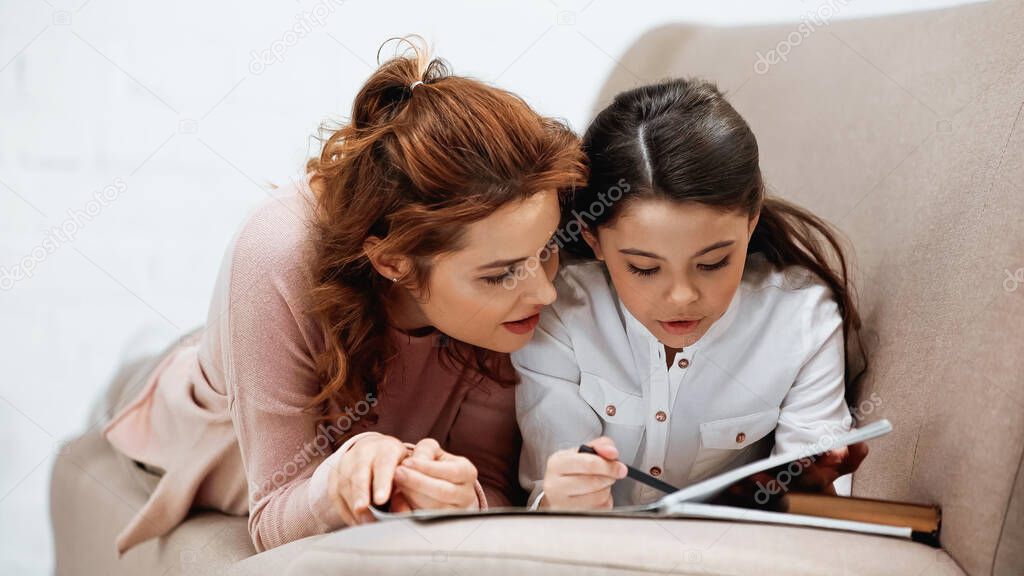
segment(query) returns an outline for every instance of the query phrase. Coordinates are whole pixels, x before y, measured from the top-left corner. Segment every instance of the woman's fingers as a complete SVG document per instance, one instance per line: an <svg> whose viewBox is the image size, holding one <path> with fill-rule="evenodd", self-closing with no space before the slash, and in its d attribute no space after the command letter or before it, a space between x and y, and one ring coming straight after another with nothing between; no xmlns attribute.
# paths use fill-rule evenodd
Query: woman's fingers
<svg viewBox="0 0 1024 576"><path fill-rule="evenodd" d="M342 515L347 517L345 522L355 524L374 521L374 517L369 509L372 501L381 506L390 497L394 470L407 455L406 447L397 438L381 435L377 437L371 437L357 443L341 460L341 468L337 480L338 492L342 501Z"/></svg>
<svg viewBox="0 0 1024 576"><path fill-rule="evenodd" d="M416 444L411 456L413 458L424 460L434 460L440 458L444 453L438 442L432 438L424 438Z"/></svg>
<svg viewBox="0 0 1024 576"><path fill-rule="evenodd" d="M477 470L469 460L463 457L453 456L446 453L446 457L441 460L423 460L416 458L411 458L404 460L402 465L413 469L432 477L448 481L455 484L473 483L477 478Z"/></svg>
<svg viewBox="0 0 1024 576"><path fill-rule="evenodd" d="M407 486L402 486L402 495L409 510L434 510L450 508L451 506L430 496L431 495L419 492Z"/></svg>
<svg viewBox="0 0 1024 576"><path fill-rule="evenodd" d="M330 492L331 498L343 521L347 525L354 525L356 522L355 517L348 505L345 499L341 481L342 475L341 466L335 466L331 468L330 477L330 484L333 488Z"/></svg>
<svg viewBox="0 0 1024 576"><path fill-rule="evenodd" d="M431 500L441 505L440 507L451 506L469 506L476 498L475 488L467 484L458 484L430 476L407 466L402 466L396 472L396 480L408 498L415 502L421 502L425 500Z"/></svg>
<svg viewBox="0 0 1024 576"><path fill-rule="evenodd" d="M403 513L411 511L412 507L406 497L405 494L397 490L392 492L389 511L392 513Z"/></svg>
<svg viewBox="0 0 1024 576"><path fill-rule="evenodd" d="M372 466L372 486L373 502L379 506L385 504L391 496L394 473L399 464L404 457L404 448L401 453L395 450L385 451L377 456L374 460Z"/></svg>
<svg viewBox="0 0 1024 576"><path fill-rule="evenodd" d="M361 459L359 463L354 462L349 474L347 486L344 486L343 496L357 523L362 523L367 520L367 515L371 516L368 509L372 469L371 462Z"/></svg>

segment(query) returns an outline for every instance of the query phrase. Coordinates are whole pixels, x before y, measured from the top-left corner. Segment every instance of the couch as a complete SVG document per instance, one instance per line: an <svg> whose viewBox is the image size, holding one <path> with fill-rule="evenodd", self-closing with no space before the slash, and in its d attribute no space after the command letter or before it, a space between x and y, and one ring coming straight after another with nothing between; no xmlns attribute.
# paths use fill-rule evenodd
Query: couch
<svg viewBox="0 0 1024 576"><path fill-rule="evenodd" d="M57 574L520 574L609 574L663 572L686 574L1024 574L1024 187L1024 3L1007 1L856 20L833 19L847 3L824 3L803 22L726 29L672 23L644 34L613 66L594 108L599 110L617 91L668 76L700 76L717 81L758 135L764 172L771 192L805 205L838 226L858 253L854 268L871 362L859 398L871 400L866 422L883 416L894 422L895 432L871 443L871 454L853 479L854 495L941 504L943 510L942 549L894 539L811 529L708 521L511 516L421 524L406 522L378 523L304 539L255 555L243 518L198 511L166 537L143 544L117 560L113 537L145 499L145 491L94 428L67 445L52 470L52 507Z"/></svg>

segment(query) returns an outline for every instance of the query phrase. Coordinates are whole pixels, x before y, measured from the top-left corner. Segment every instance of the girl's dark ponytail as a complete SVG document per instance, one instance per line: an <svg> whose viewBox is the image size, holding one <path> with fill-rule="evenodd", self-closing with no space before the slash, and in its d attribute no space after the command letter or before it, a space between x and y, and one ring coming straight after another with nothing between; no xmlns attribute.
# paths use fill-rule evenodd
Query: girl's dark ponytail
<svg viewBox="0 0 1024 576"><path fill-rule="evenodd" d="M748 254L759 253L777 268L782 269L791 266L800 266L813 272L831 289L842 319L845 338L847 363L846 386L847 403L853 405L856 401L858 385L867 368L867 358L861 334L861 319L857 310L855 292L849 276L849 268L846 255L839 241L838 232L824 220L797 205L775 197L766 197L761 205L759 221L752 234L748 248Z"/></svg>

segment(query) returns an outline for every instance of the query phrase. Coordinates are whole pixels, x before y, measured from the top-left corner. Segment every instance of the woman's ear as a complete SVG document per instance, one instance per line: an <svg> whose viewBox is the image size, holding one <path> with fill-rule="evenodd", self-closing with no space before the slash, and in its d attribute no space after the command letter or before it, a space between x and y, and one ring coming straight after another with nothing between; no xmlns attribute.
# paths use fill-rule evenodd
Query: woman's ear
<svg viewBox="0 0 1024 576"><path fill-rule="evenodd" d="M581 222L581 227L583 239L590 247L599 261L605 261L599 240L589 227Z"/></svg>
<svg viewBox="0 0 1024 576"><path fill-rule="evenodd" d="M363 251L377 272L392 282L396 282L407 274L411 268L411 264L408 257L384 252L380 249L381 239L375 236L370 236L363 242Z"/></svg>

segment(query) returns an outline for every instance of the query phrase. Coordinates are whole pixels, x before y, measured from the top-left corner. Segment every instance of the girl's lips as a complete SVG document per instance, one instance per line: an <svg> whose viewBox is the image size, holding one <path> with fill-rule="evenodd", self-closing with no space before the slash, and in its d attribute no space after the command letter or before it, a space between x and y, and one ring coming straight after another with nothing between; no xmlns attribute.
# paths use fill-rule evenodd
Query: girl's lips
<svg viewBox="0 0 1024 576"><path fill-rule="evenodd" d="M667 333L675 335L684 335L693 332L701 322L699 318L698 320L664 322L666 321L659 321L659 324Z"/></svg>
<svg viewBox="0 0 1024 576"><path fill-rule="evenodd" d="M501 325L511 332L518 335L526 334L533 330L539 321L539 314L535 314L519 321L505 322Z"/></svg>

